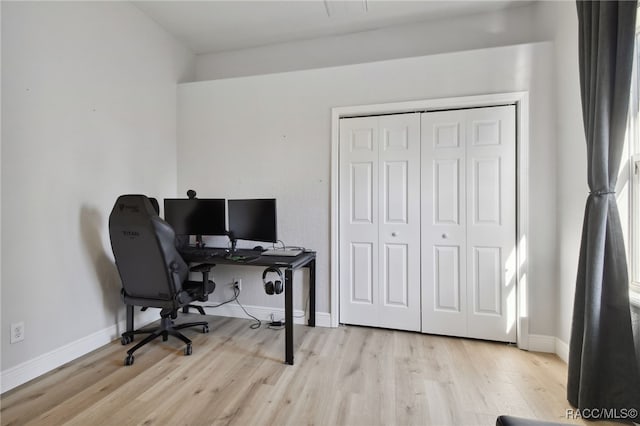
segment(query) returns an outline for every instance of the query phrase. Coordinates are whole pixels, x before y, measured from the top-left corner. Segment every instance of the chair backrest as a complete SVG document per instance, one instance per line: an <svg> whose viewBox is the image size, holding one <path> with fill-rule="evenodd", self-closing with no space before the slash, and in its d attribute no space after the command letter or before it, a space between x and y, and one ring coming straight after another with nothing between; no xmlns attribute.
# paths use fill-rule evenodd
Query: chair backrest
<svg viewBox="0 0 640 426"><path fill-rule="evenodd" d="M168 301L174 299L176 295L182 291L182 285L188 274L188 267L175 248L175 234L172 228L158 216L148 198L143 195L122 195L117 199L109 218L109 229L111 244L117 268L120 275L125 295L130 297Z"/></svg>

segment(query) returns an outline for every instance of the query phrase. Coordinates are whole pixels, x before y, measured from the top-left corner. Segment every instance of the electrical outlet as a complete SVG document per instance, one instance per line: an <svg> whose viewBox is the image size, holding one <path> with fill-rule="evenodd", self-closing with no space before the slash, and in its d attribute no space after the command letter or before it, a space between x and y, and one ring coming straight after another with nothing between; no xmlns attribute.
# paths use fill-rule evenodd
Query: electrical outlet
<svg viewBox="0 0 640 426"><path fill-rule="evenodd" d="M233 287L238 289L238 291L241 291L242 289L242 280L240 279L234 279L233 283Z"/></svg>
<svg viewBox="0 0 640 426"><path fill-rule="evenodd" d="M17 323L12 323L11 326L10 343L13 344L24 340L25 334L25 329L24 322L22 321Z"/></svg>

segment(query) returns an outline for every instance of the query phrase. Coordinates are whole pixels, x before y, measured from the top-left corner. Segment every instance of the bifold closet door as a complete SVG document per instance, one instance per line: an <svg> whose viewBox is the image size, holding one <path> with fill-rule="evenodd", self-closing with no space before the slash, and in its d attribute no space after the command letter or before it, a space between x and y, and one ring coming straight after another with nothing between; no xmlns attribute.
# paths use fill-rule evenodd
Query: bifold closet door
<svg viewBox="0 0 640 426"><path fill-rule="evenodd" d="M513 342L516 338L515 244L516 240L516 173L515 106L503 106L427 113L422 115L422 184L421 188L422 246L422 332Z"/></svg>
<svg viewBox="0 0 640 426"><path fill-rule="evenodd" d="M418 113L371 117L340 119L340 185L340 322L352 324L418 331L420 327L420 149L420 117Z"/></svg>
<svg viewBox="0 0 640 426"><path fill-rule="evenodd" d="M423 301L422 332L461 336L467 336L466 248L466 213L465 180L466 135L464 121L464 113L460 111L445 111L422 114L422 183L421 187L422 245L422 295Z"/></svg>

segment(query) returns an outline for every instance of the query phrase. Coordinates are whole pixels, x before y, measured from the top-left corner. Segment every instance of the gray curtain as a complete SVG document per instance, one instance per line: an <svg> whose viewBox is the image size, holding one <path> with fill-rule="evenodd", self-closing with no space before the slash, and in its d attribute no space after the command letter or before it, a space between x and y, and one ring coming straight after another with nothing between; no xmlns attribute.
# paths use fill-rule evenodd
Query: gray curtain
<svg viewBox="0 0 640 426"><path fill-rule="evenodd" d="M634 345L629 298L629 283L623 235L614 191L623 148L629 102L634 45L637 0L631 1L577 1L579 25L579 62L583 117L587 143L589 196L586 205L578 269L570 346L567 394L569 402L577 408L618 410L620 416L632 409L640 410L640 376Z"/></svg>

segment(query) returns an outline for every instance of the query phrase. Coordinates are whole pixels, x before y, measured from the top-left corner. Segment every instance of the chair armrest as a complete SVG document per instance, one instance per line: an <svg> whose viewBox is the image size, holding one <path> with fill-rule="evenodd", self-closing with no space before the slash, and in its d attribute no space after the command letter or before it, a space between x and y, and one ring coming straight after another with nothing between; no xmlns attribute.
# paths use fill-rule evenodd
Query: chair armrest
<svg viewBox="0 0 640 426"><path fill-rule="evenodd" d="M208 294L212 293L215 289L215 283L209 280L209 273L211 269L216 266L213 264L208 264L204 263L202 264L196 265L190 268L190 272L198 272L202 273L202 296L201 301L205 301Z"/></svg>
<svg viewBox="0 0 640 426"><path fill-rule="evenodd" d="M203 264L196 265L190 268L191 273L192 272L209 272L216 265L212 264L203 263Z"/></svg>

